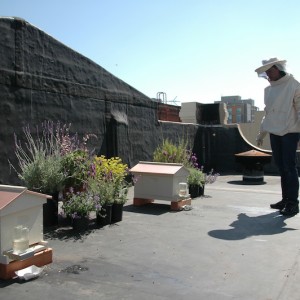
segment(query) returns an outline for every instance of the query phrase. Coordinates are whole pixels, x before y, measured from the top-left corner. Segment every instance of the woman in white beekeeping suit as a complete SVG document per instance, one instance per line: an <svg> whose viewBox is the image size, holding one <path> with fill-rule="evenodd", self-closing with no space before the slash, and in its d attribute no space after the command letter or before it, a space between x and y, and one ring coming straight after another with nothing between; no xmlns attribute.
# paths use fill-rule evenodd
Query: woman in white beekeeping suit
<svg viewBox="0 0 300 300"><path fill-rule="evenodd" d="M297 167L297 150L299 138L300 126L300 83L294 78L292 74L287 73L286 66L286 60L280 60L277 57L262 61L262 66L255 70L259 76L268 79L270 85L266 87L264 92L265 114L262 120L260 131L257 137L257 145L261 146L264 138L269 132L272 152L275 163L278 168L281 179L282 198L278 203L270 204L271 208L278 209L283 215L290 216L296 215L299 211L298 199L299 187L299 183Z"/></svg>

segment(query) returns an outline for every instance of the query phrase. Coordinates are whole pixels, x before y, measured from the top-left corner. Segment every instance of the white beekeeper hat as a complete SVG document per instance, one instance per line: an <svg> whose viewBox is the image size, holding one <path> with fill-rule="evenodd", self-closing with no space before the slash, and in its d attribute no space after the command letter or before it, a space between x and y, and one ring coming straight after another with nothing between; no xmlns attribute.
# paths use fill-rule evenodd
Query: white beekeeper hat
<svg viewBox="0 0 300 300"><path fill-rule="evenodd" d="M285 71L286 73L286 60L279 60L279 59L275 57L276 58L272 58L265 60L262 61L262 66L256 69L255 68L255 72L257 72L258 76L260 76L262 75L273 66L275 65L280 71Z"/></svg>

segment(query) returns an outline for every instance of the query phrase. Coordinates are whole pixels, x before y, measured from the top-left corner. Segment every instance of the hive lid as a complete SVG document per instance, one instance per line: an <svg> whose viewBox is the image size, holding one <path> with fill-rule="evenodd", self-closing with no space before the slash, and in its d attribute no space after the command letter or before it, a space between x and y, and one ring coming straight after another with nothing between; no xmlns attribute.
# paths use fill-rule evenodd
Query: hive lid
<svg viewBox="0 0 300 300"><path fill-rule="evenodd" d="M271 157L272 155L262 152L255 150L251 150L249 151L244 152L240 153L234 155L237 156L243 156L247 157L245 156L252 157Z"/></svg>
<svg viewBox="0 0 300 300"><path fill-rule="evenodd" d="M52 196L32 191L30 191L25 187L21 186L1 185L0 186L0 210L1 210L12 202L23 194L26 194L39 195L41 199L50 198L52 198Z"/></svg>
<svg viewBox="0 0 300 300"><path fill-rule="evenodd" d="M181 169L187 169L181 164L171 163L151 162L142 161L135 165L132 169L131 167L130 172L135 173L145 173L170 175L175 174Z"/></svg>

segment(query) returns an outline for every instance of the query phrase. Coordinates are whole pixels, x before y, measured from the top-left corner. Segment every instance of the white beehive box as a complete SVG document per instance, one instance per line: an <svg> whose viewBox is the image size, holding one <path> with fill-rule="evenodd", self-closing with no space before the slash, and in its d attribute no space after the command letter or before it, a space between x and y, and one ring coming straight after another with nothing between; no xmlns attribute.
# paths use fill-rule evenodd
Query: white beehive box
<svg viewBox="0 0 300 300"><path fill-rule="evenodd" d="M13 247L14 232L14 228L21 225L28 228L29 232L28 235L29 241L29 245L40 243L43 244L43 205L51 196L31 191L24 187L4 185L0 185L0 263L7 264L9 260L6 252L11 252Z"/></svg>
<svg viewBox="0 0 300 300"><path fill-rule="evenodd" d="M134 188L134 198L173 201L180 201L179 192L179 183L183 182L187 182L187 178L190 172L181 164L170 163L150 162L146 162L141 161L137 165L133 167L130 171L137 179Z"/></svg>

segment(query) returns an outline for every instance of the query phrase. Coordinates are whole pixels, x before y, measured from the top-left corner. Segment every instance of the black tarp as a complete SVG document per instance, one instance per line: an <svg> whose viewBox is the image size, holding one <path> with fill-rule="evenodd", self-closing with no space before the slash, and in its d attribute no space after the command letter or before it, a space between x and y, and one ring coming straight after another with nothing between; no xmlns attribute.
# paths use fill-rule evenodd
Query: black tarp
<svg viewBox="0 0 300 300"><path fill-rule="evenodd" d="M242 139L236 129L230 129L219 126L214 126L161 122L157 118L157 103L89 59L71 49L39 29L21 19L15 18L0 18L0 183L9 184L19 183L17 176L9 167L8 159L16 166L16 158L14 154L14 134L23 139L23 126L30 124L34 128L45 120L58 121L62 124L72 124L71 129L73 133L77 132L80 137L87 133L94 133L98 138L92 140L91 147L95 148L95 153L109 156L119 156L131 167L141 160L151 160L155 148L166 138L176 141L182 137L188 137L195 152L199 158L201 164L221 172L228 172L235 171L238 167L234 160L234 154L251 149ZM210 121L205 119L206 123Z"/></svg>

